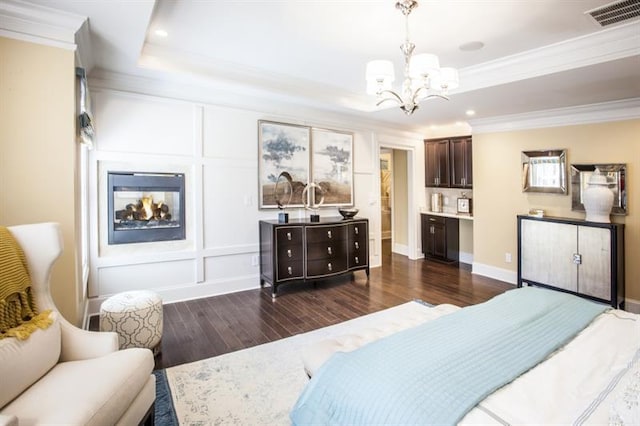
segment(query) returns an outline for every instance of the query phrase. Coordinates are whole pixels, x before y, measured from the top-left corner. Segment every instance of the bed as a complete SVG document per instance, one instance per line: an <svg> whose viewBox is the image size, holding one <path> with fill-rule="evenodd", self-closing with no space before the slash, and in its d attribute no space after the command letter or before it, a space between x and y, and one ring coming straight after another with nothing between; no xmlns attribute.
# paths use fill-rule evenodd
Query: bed
<svg viewBox="0 0 640 426"><path fill-rule="evenodd" d="M640 316L551 290L525 287L512 290L485 303L466 308L444 305L428 308L429 314L422 324L406 322L406 328L388 331L384 337L363 329L360 336L348 336L318 343L307 350L305 365L312 378L290 414L293 424L437 423L442 424L640 424ZM546 301L535 304L536 297L570 304L552 318ZM513 330L500 329L493 333L482 315L494 318L499 328L505 323L513 324ZM506 298L520 299L503 313ZM477 381L493 382L488 388L474 389ZM512 335L512 341L491 340L496 335ZM429 355L446 346L445 355ZM446 330L455 330L456 337L447 338ZM549 343L553 334L558 334L557 342ZM514 370L512 379L502 370ZM504 384L494 377L504 375ZM521 364L519 359L533 358Z"/></svg>

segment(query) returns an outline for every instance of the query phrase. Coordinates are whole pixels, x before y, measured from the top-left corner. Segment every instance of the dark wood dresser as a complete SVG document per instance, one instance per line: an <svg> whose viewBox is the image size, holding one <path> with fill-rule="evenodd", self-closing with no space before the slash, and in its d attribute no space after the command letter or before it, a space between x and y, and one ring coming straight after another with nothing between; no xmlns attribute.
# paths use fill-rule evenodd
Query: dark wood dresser
<svg viewBox="0 0 640 426"><path fill-rule="evenodd" d="M266 282L272 286L272 297L276 297L277 287L282 284L322 279L358 270L365 270L369 277L368 220L360 218L348 219L335 218L321 218L320 222L312 222L302 219L294 219L285 224L274 221L260 221L260 283L262 287Z"/></svg>

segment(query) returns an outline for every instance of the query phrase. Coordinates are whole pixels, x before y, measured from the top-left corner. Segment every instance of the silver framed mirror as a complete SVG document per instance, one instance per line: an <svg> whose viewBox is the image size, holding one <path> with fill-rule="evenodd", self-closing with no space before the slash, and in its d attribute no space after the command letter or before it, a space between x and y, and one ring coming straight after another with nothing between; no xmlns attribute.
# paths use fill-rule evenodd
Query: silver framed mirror
<svg viewBox="0 0 640 426"><path fill-rule="evenodd" d="M583 192L588 186L589 179L594 172L596 168L600 170L601 174L605 175L609 184L608 186L614 194L614 200L611 214L616 215L627 215L626 182L626 164L618 164L571 164L571 184L572 210L577 211L585 211L582 199Z"/></svg>
<svg viewBox="0 0 640 426"><path fill-rule="evenodd" d="M553 150L523 151L521 155L522 169L522 192L528 192L568 194L567 176L566 149L555 149Z"/></svg>

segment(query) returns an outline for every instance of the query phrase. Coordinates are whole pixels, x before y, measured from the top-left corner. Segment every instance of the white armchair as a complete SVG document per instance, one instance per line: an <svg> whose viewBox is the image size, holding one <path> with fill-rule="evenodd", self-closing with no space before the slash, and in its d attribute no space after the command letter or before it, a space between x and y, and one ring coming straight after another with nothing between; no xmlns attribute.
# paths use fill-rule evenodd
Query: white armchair
<svg viewBox="0 0 640 426"><path fill-rule="evenodd" d="M119 351L117 333L91 332L80 329L67 322L57 310L50 295L49 282L52 265L62 252L62 239L58 225L53 223L44 223L9 227L10 231L25 252L37 307L41 311L51 309L54 322L48 329L35 331L27 340L19 341L14 338L0 339L0 425L7 424L31 425L36 424L94 425L134 425L142 423L153 424L153 413L155 397L155 377L152 373L154 362L152 352L147 349L136 348Z"/></svg>

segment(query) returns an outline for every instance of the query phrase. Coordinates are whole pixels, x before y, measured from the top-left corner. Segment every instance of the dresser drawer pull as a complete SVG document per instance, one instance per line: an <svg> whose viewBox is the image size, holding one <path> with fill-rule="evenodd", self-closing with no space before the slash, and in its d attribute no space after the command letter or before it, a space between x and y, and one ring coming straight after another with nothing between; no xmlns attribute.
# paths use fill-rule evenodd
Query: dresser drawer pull
<svg viewBox="0 0 640 426"><path fill-rule="evenodd" d="M332 237L332 231L330 230L328 230L327 233L328 238L331 239Z"/></svg>
<svg viewBox="0 0 640 426"><path fill-rule="evenodd" d="M290 259L292 257L292 253L290 249L288 249L287 251L287 255Z"/></svg>
<svg viewBox="0 0 640 426"><path fill-rule="evenodd" d="M355 259L355 263L358 264L359 264L359 259L356 255Z"/></svg>
<svg viewBox="0 0 640 426"><path fill-rule="evenodd" d="M359 249L359 244L356 240L355 244L355 248L358 249Z"/></svg>
<svg viewBox="0 0 640 426"><path fill-rule="evenodd" d="M292 275L292 267L288 266L290 267L287 267L288 274L291 275Z"/></svg>
<svg viewBox="0 0 640 426"><path fill-rule="evenodd" d="M328 263L328 270L331 271L332 271L332 264L330 263Z"/></svg>
<svg viewBox="0 0 640 426"><path fill-rule="evenodd" d="M359 230L357 226L355 226L354 229L355 234L357 235L359 234Z"/></svg>
<svg viewBox="0 0 640 426"><path fill-rule="evenodd" d="M287 232L287 238L290 242L292 238L292 236L291 232Z"/></svg>
<svg viewBox="0 0 640 426"><path fill-rule="evenodd" d="M429 221L431 221L435 222L437 220L433 218L429 218Z"/></svg>
<svg viewBox="0 0 640 426"><path fill-rule="evenodd" d="M327 252L330 256L332 253L332 247L327 247Z"/></svg>

